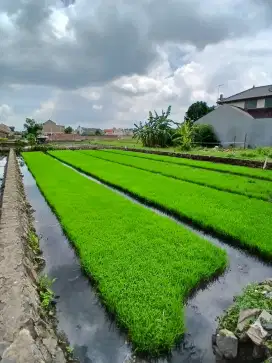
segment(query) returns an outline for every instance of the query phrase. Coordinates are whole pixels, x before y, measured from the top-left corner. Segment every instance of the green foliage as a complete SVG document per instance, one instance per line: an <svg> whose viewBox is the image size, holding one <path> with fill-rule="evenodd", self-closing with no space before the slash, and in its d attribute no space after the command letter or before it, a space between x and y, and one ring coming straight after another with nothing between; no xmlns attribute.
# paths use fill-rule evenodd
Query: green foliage
<svg viewBox="0 0 272 363"><path fill-rule="evenodd" d="M49 312L52 307L52 302L54 298L54 293L51 288L56 279L51 279L46 275L42 275L39 277L38 284L38 288L39 294L41 301L41 306L44 311Z"/></svg>
<svg viewBox="0 0 272 363"><path fill-rule="evenodd" d="M33 147L32 145L31 151L41 151L46 152L50 150L54 150L54 146L52 145L34 145Z"/></svg>
<svg viewBox="0 0 272 363"><path fill-rule="evenodd" d="M182 181L145 171L99 159L90 156L86 156L79 152L69 151L57 151L49 153L67 162L71 165L110 184L128 192L148 202L159 206L163 209L173 213L182 218L191 221L205 230L212 231L227 238L237 241L242 246L251 250L259 253L266 257L272 257L272 246L271 242L272 228L271 218L272 212L272 203L254 199L245 196L232 194L206 187Z"/></svg>
<svg viewBox="0 0 272 363"><path fill-rule="evenodd" d="M29 144L29 145L34 146L36 143L36 138L34 134L29 133L29 134L26 135L27 140Z"/></svg>
<svg viewBox="0 0 272 363"><path fill-rule="evenodd" d="M68 347L67 345L66 350L69 355L73 355L74 349L73 347L69 346Z"/></svg>
<svg viewBox="0 0 272 363"><path fill-rule="evenodd" d="M234 303L226 312L223 316L219 318L219 329L227 329L231 331L235 332L238 321L240 310L249 309L259 309L263 310L272 311L272 299L268 298L263 293L264 289L262 285L254 283L247 286L243 291L242 295L238 296L234 299Z"/></svg>
<svg viewBox="0 0 272 363"><path fill-rule="evenodd" d="M73 130L71 126L69 126L65 128L64 131L66 134L70 134L74 131Z"/></svg>
<svg viewBox="0 0 272 363"><path fill-rule="evenodd" d="M134 124L135 128L133 131L133 137L142 142L143 146L148 147L166 147L172 143L172 137L173 133L172 130L171 125L176 124L169 118L171 111L171 106L169 106L166 112L162 110L162 115L159 116L155 110L154 112L154 116L150 110L148 120L145 124L139 123L139 125Z"/></svg>
<svg viewBox="0 0 272 363"><path fill-rule="evenodd" d="M212 188L257 198L268 201L268 200L272 200L272 183L268 181L253 179L245 176L229 175L227 176L219 171L215 171L195 168L188 166L179 165L171 163L163 163L158 160L133 157L125 151L119 151L119 153L111 152L111 150L106 151L92 150L79 151L85 154L121 164L126 165L171 177L177 179L211 187Z"/></svg>
<svg viewBox="0 0 272 363"><path fill-rule="evenodd" d="M30 247L33 251L34 253L38 254L40 251L39 244L39 240L36 234L32 231L31 230L28 234L28 243Z"/></svg>
<svg viewBox="0 0 272 363"><path fill-rule="evenodd" d="M180 125L177 132L177 136L175 139L175 143L180 143L181 147L182 150L189 151L192 147L193 143L194 131L193 133L192 121L188 119Z"/></svg>
<svg viewBox="0 0 272 363"><path fill-rule="evenodd" d="M23 156L45 197L56 213L67 235L77 248L83 268L95 281L108 310L115 315L121 325L128 329L129 337L139 351L147 351L154 353L171 348L185 330L183 312L183 305L190 291L198 285L200 281L208 280L215 274L223 270L227 262L226 253L212 244L171 220L152 212L95 182L89 180L47 155L40 153L24 153ZM90 164L90 157L72 151L58 155L75 155L81 157ZM95 162L100 160L93 158ZM108 166L109 162L104 162Z"/></svg>
<svg viewBox="0 0 272 363"><path fill-rule="evenodd" d="M194 160L190 159L180 158L168 156L152 154L138 152L134 152L126 151L126 155L129 155L134 157L160 161L173 164L190 166L199 169L212 170L219 171L226 174L239 175L247 176L258 179L272 181L272 171L254 168L217 163L207 162ZM107 152L115 153L119 153L123 154L123 152L119 150L114 150L112 149Z"/></svg>
<svg viewBox="0 0 272 363"><path fill-rule="evenodd" d="M102 136L103 134L102 130L98 129L95 131L95 136Z"/></svg>
<svg viewBox="0 0 272 363"><path fill-rule="evenodd" d="M29 141L34 139L36 141L37 136L40 134L43 128L42 124L37 123L34 119L26 118L26 121L24 125L25 132L25 136L30 139L29 140ZM33 136L30 136L31 135Z"/></svg>
<svg viewBox="0 0 272 363"><path fill-rule="evenodd" d="M206 102L200 101L196 101L198 102L193 103L188 109L185 115L184 120L190 120L194 122L200 118L204 116L215 109L215 106L209 107Z"/></svg>
<svg viewBox="0 0 272 363"><path fill-rule="evenodd" d="M213 147L220 144L217 138L213 128L211 125L205 124L195 124L193 128L193 142L197 144L197 146L208 147Z"/></svg>

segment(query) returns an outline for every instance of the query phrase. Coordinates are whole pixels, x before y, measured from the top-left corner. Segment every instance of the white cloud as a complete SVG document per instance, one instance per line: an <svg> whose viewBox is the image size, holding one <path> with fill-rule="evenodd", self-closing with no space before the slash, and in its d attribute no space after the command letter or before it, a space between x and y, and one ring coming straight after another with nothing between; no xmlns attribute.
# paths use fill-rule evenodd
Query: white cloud
<svg viewBox="0 0 272 363"><path fill-rule="evenodd" d="M102 105L94 104L93 107L94 110L102 110L103 106Z"/></svg>
<svg viewBox="0 0 272 363"><path fill-rule="evenodd" d="M0 106L0 121L1 123L5 122L9 121L8 120L13 114L12 108L8 105L7 104L3 104L1 105Z"/></svg>

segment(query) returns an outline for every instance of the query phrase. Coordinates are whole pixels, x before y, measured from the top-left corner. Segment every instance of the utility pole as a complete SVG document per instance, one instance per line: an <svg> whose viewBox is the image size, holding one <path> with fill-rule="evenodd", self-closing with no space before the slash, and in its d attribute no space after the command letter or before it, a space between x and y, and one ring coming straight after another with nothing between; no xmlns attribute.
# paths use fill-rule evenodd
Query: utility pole
<svg viewBox="0 0 272 363"><path fill-rule="evenodd" d="M224 84L219 84L218 86L217 99L216 101L218 101L219 97L220 89L220 87L224 86Z"/></svg>

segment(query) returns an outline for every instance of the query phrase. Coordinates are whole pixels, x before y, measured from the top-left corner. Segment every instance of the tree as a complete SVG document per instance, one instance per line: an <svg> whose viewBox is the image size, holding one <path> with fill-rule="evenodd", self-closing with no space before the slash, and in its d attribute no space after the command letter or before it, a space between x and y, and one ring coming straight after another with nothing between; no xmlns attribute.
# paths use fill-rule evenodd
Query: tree
<svg viewBox="0 0 272 363"><path fill-rule="evenodd" d="M33 135L32 140L34 136L35 141L37 137L41 132L43 128L42 124L37 123L34 119L26 118L26 121L24 125L25 132L27 139L28 137L28 135Z"/></svg>
<svg viewBox="0 0 272 363"><path fill-rule="evenodd" d="M187 119L181 124L177 131L176 136L177 136L174 140L174 142L180 144L182 150L186 150L187 151L191 149L193 144L194 130L193 122L189 119Z"/></svg>
<svg viewBox="0 0 272 363"><path fill-rule="evenodd" d="M27 133L27 138L28 144L30 144L32 146L36 144L36 138L34 134L29 133L28 135Z"/></svg>
<svg viewBox="0 0 272 363"><path fill-rule="evenodd" d="M66 134L70 134L74 131L73 130L71 126L69 126L65 128L64 131Z"/></svg>
<svg viewBox="0 0 272 363"><path fill-rule="evenodd" d="M102 130L98 129L95 131L95 136L102 136Z"/></svg>
<svg viewBox="0 0 272 363"><path fill-rule="evenodd" d="M209 107L206 102L200 101L196 101L198 102L193 103L188 109L185 115L184 120L191 120L193 123L200 118L204 116L215 109L215 106L213 106Z"/></svg>
<svg viewBox="0 0 272 363"><path fill-rule="evenodd" d="M197 146L208 147L213 147L220 144L212 126L207 124L195 124L193 127L193 138L194 144L195 142Z"/></svg>
<svg viewBox="0 0 272 363"><path fill-rule="evenodd" d="M173 132L172 131L171 125L176 123L169 119L171 111L171 106L169 106L166 112L162 110L162 114L159 116L155 110L154 112L154 116L150 110L148 121L144 125L141 121L138 125L134 124L135 128L133 131L133 137L142 142L143 146L150 147L165 147L171 144Z"/></svg>

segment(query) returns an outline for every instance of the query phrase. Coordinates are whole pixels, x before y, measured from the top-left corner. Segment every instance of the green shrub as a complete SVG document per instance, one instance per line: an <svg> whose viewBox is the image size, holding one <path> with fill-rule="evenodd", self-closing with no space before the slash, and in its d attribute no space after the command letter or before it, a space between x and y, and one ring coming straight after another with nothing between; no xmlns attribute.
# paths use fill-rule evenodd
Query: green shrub
<svg viewBox="0 0 272 363"><path fill-rule="evenodd" d="M193 127L193 141L197 146L208 147L214 147L215 145L219 145L220 143L216 135L212 126L207 124L195 124Z"/></svg>
<svg viewBox="0 0 272 363"><path fill-rule="evenodd" d="M42 275L39 277L38 284L38 289L41 302L41 306L43 310L48 312L51 309L53 300L55 295L51 288L56 279L52 279L50 278L46 275Z"/></svg>

